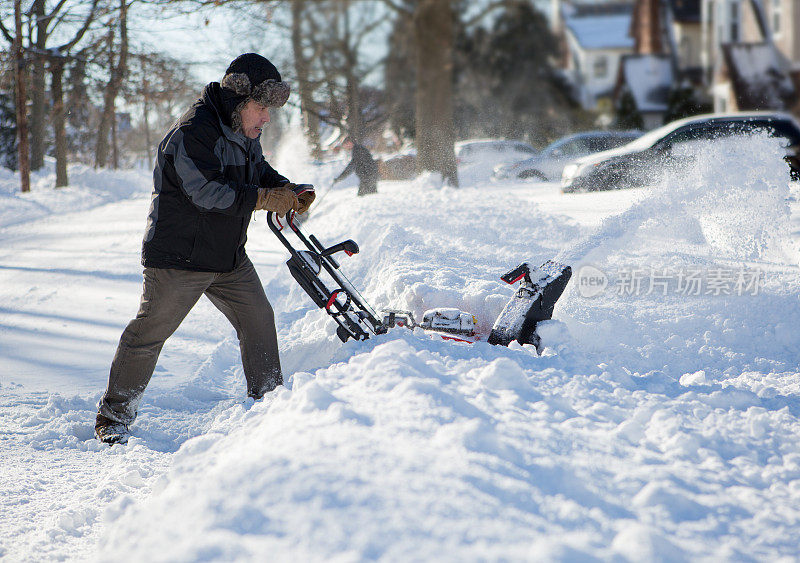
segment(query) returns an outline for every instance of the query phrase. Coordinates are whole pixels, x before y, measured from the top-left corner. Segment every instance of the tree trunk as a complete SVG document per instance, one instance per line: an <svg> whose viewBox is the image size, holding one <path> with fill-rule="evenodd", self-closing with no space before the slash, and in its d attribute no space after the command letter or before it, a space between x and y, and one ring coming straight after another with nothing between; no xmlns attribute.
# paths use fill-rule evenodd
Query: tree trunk
<svg viewBox="0 0 800 563"><path fill-rule="evenodd" d="M13 48L15 67L15 99L18 141L18 162L21 184L21 192L30 192L30 170L27 110L27 100L25 84L24 61L22 42L21 0L15 0L14 4L15 18L15 39Z"/></svg>
<svg viewBox="0 0 800 563"><path fill-rule="evenodd" d="M344 36L343 40L345 65L344 72L346 84L347 124L349 136L358 143L363 143L365 133L363 124L363 120L360 96L360 82L355 73L357 64L357 54L351 46L349 14L349 7L346 3L344 13Z"/></svg>
<svg viewBox="0 0 800 563"><path fill-rule="evenodd" d="M56 171L56 178L55 187L63 187L68 185L67 164L67 140L65 128L65 115L63 95L63 80L64 66L65 62L64 58L59 57L53 59L50 64L51 76L51 94L53 101L53 110L52 114L54 131L55 145Z"/></svg>
<svg viewBox="0 0 800 563"><path fill-rule="evenodd" d="M110 36L109 41L110 65L110 76L104 92L104 108L98 128L98 136L95 157L95 167L104 167L108 163L109 151L109 137L115 117L115 102L127 69L128 42L127 25L127 0L120 0L120 12L119 19L120 39L119 54L116 64L114 64L113 32Z"/></svg>
<svg viewBox="0 0 800 563"><path fill-rule="evenodd" d="M119 168L119 162L118 139L117 132L118 134L118 123L116 117L116 111L114 117L111 122L111 150L112 148L111 167L115 170Z"/></svg>
<svg viewBox="0 0 800 563"><path fill-rule="evenodd" d="M309 109L313 107L312 89L309 82L310 72L310 63L303 53L302 40L302 20L305 0L292 0L292 13L291 36L298 87L298 93L300 100L300 107L304 131L311 147L312 155L315 159L320 159L322 155L321 141L319 135L319 118Z"/></svg>
<svg viewBox="0 0 800 563"><path fill-rule="evenodd" d="M416 137L417 141L417 166L419 171L428 170L440 173L445 182L453 186L458 186L458 177L454 150L455 132L453 110L453 24L454 14L450 0L419 0L414 16L414 32L417 49Z"/></svg>
<svg viewBox="0 0 800 563"><path fill-rule="evenodd" d="M143 100L143 124L145 136L145 143L146 147L148 164L153 164L153 158L151 144L151 135L149 123L149 96L150 98L149 83L146 77L143 80L143 89L144 93Z"/></svg>
<svg viewBox="0 0 800 563"><path fill-rule="evenodd" d="M30 139L30 163L32 171L40 169L44 166L46 111L46 100L45 61L42 54L46 48L47 36L47 24L49 20L45 18L45 0L34 0L31 10L35 23L36 34L35 49L31 66L31 94Z"/></svg>

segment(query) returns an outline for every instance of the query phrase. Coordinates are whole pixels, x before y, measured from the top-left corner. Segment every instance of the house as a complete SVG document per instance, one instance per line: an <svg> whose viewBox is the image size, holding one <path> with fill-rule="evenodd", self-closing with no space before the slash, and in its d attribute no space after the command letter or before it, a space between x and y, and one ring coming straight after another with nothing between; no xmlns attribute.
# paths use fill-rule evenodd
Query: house
<svg viewBox="0 0 800 563"><path fill-rule="evenodd" d="M702 92L702 49L701 0L636 0L631 21L630 34L634 41L633 53L622 58L614 95L615 105L619 107L623 98L627 97L641 116L645 128L650 129L660 125L669 114L671 98L677 91ZM703 103L703 95L691 96L699 98L695 103Z"/></svg>
<svg viewBox="0 0 800 563"><path fill-rule="evenodd" d="M798 111L798 93L800 89L800 4L795 0L704 0L702 14L702 61L707 84L715 111L764 110Z"/></svg>
<svg viewBox="0 0 800 563"><path fill-rule="evenodd" d="M632 1L602 2L561 2L554 0L553 30L562 42L563 57L561 64L564 74L573 87L575 97L585 109L596 110L612 97L621 58L633 50L633 38L628 34L633 6Z"/></svg>

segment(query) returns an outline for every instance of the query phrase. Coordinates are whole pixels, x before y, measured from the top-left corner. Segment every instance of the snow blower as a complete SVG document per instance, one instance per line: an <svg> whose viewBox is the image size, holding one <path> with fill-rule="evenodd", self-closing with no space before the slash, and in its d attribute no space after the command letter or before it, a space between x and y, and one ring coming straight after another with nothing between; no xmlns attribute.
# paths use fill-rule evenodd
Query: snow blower
<svg viewBox="0 0 800 563"><path fill-rule="evenodd" d="M444 339L472 343L484 340L491 344L507 346L512 340L524 344L534 344L540 352L540 339L535 329L538 323L552 318L554 306L562 294L571 276L571 267L549 260L537 268L532 268L525 262L499 277L510 285L521 283L496 320L488 337L476 333L477 319L469 313L450 308L431 309L424 313L422 323L417 323L412 312L398 309L384 309L378 316L341 270L339 264L333 255L341 251L350 257L360 251L354 240L347 240L326 248L313 234L306 237L295 220L295 212L289 212L283 222L274 212L268 212L269 227L291 254L290 258L286 263L292 276L317 306L325 310L338 323L337 336L345 343L348 339L365 340L372 334L383 334L393 327L421 328ZM283 233L287 225L307 249L297 250ZM322 277L323 270L331 280L326 283Z"/></svg>

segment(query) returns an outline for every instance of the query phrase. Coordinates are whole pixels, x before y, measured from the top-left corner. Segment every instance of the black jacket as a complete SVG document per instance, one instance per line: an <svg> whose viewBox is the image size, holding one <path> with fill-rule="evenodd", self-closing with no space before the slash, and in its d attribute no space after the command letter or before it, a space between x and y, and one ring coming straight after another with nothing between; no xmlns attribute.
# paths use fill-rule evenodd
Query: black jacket
<svg viewBox="0 0 800 563"><path fill-rule="evenodd" d="M202 96L174 125L159 145L154 174L154 186L147 227L143 243L142 262L145 267L170 268L199 271L224 272L233 270L245 256L246 231L257 200L258 187L272 188L284 185L288 180L276 172L264 159L258 139L253 140L231 129L231 113L236 104L242 101L215 82L206 86Z"/></svg>

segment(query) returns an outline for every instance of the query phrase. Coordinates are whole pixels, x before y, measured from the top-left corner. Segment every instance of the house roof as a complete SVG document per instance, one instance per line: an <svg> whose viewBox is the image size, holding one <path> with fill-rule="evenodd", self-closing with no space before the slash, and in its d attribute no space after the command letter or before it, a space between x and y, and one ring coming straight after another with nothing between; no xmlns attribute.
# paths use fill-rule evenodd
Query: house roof
<svg viewBox="0 0 800 563"><path fill-rule="evenodd" d="M774 46L768 43L726 44L721 47L739 109L743 110L766 109L784 110L789 108L797 98L797 93L790 75L783 67Z"/></svg>
<svg viewBox="0 0 800 563"><path fill-rule="evenodd" d="M632 49L634 45L634 39L629 34L631 13L624 13L602 14L571 17L566 18L565 25L575 38L579 45L584 49Z"/></svg>
<svg viewBox="0 0 800 563"><path fill-rule="evenodd" d="M673 81L673 71L671 62L669 57L665 55L626 55L622 57L621 65L622 81L633 97L637 108L640 112L661 112L666 111L668 98Z"/></svg>

